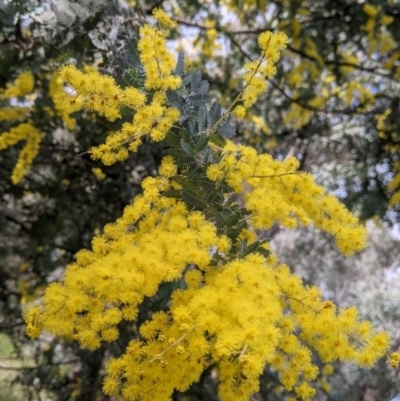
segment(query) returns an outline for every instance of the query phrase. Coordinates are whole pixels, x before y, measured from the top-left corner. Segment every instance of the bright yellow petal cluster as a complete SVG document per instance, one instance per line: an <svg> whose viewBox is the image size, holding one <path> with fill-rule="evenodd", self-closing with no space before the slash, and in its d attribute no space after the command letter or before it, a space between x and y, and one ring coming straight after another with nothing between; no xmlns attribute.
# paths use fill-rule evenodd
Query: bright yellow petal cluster
<svg viewBox="0 0 400 401"><path fill-rule="evenodd" d="M400 204L400 162L395 163L395 171L397 171L393 178L388 185L388 190L392 192L394 192L393 193L389 201L389 204L393 206Z"/></svg>
<svg viewBox="0 0 400 401"><path fill-rule="evenodd" d="M7 106L9 107L4 107L0 108L0 121L21 120L25 118L30 110L30 108L24 107L13 107Z"/></svg>
<svg viewBox="0 0 400 401"><path fill-rule="evenodd" d="M11 131L0 134L0 151L16 144L21 141L26 141L26 144L20 153L15 167L14 168L11 177L12 184L18 184L29 169L39 150L39 146L43 136L31 123L23 123L9 130Z"/></svg>
<svg viewBox="0 0 400 401"><path fill-rule="evenodd" d="M172 21L166 12L160 8L155 8L152 13L154 17L158 21L161 26L168 28L174 28L177 26L176 22Z"/></svg>
<svg viewBox="0 0 400 401"><path fill-rule="evenodd" d="M92 251L85 250L78 252L76 262L68 266L63 282L51 284L46 290L42 306L31 306L24 311L28 335L36 337L44 330L76 339L84 347L97 350L103 342L116 341L119 336L118 325L122 320L131 321L136 319L139 305L144 299L155 295L161 283L184 278L187 289L177 289L172 294L168 312L154 312L151 318L140 326L141 340L132 340L122 356L107 363L103 392L111 396L121 393L125 400L169 399L174 390L185 391L211 363L218 367L219 395L222 401L246 400L259 389L259 378L267 364L275 370L284 389L299 399L310 399L316 391L310 385L318 376L319 371L312 359L314 350L326 364L337 360L356 362L360 367L370 368L385 353L389 345L389 336L386 332L372 333L370 322L360 322L356 308L339 309L330 301L322 301L319 288L305 285L286 265L278 265L276 255L266 257L256 252L243 257L231 256L232 240L224 235L217 235L216 226L199 211L189 211L183 202L161 196L162 192L174 186L172 177L177 174L177 167L172 157L166 156L161 163L160 178L147 177L142 183L143 195L137 196L115 223L106 225L103 233L92 240ZM296 198L287 203L289 217L306 222L316 219L311 210L317 206L320 213L331 214L336 225L355 224L350 215L346 215L337 201L325 203L324 191L306 177L305 181L285 182L288 177L305 178L297 174L298 162L294 159L279 162L258 155L253 149L228 142L218 166L227 181L235 184L238 193L242 182L246 183L247 192L243 194L245 205L253 214L251 218L254 224L267 213L285 203L284 196L302 194L306 200L311 199L313 207ZM252 230L244 229L237 241L246 239L250 245L257 237ZM212 263L214 252L218 252L218 264ZM256 208L254 194L258 194ZM239 173L239 178L230 175Z"/></svg>
<svg viewBox="0 0 400 401"><path fill-rule="evenodd" d="M366 3L363 7L363 11L371 18L375 18L379 12L380 11L380 7L378 6L373 6L372 4Z"/></svg>
<svg viewBox="0 0 400 401"><path fill-rule="evenodd" d="M310 174L298 171L299 162L296 158L292 157L279 161L266 154L258 155L253 148L240 145L238 147L229 141L223 153L223 157L218 165L212 165L208 168L207 175L209 179L217 181L223 177L232 189L238 193L244 192L244 187L248 189L244 194L245 207L251 212L250 220L252 225L255 229L267 230L276 222L287 228L293 228L299 225L307 225L313 222L316 227L332 234L335 238L336 244L343 254L347 256L359 251L366 246L366 229L358 224L357 220L335 196L326 194L324 189L316 184L313 178Z"/></svg>
<svg viewBox="0 0 400 401"><path fill-rule="evenodd" d="M58 85L59 91L53 90L52 95L59 113L68 124L70 120L69 114L83 107L95 112L113 121L121 117L121 108L126 107L133 111L133 117L131 122L125 122L119 131L111 133L106 139L106 143L96 147L91 148L90 152L93 159L101 159L105 165L110 165L118 161L125 161L129 156L129 152L136 152L141 143L141 138L148 135L156 142L162 141L172 127L180 118L180 113L178 109L166 106L166 90L179 88L181 84L181 78L173 74L175 63L173 55L167 50L166 41L167 30L162 31L145 24L140 30L140 38L138 47L146 76L144 85L146 89L155 91L147 104L147 95L140 89L133 87L120 88L112 77L103 75L91 68L86 74L71 65L63 66L59 73L59 80L53 84ZM163 21L164 26L168 25L161 11L157 11L155 17Z"/></svg>
<svg viewBox="0 0 400 401"><path fill-rule="evenodd" d="M140 329L142 341L133 340L128 346L125 354L119 358L110 360L106 367L107 376L102 390L109 395L115 395L121 391L125 400L169 398L174 390L184 391L199 378L204 369L212 363L218 366L219 394L222 401L235 400L248 400L251 395L259 390L259 378L267 364L279 374L279 379L285 391L292 391L298 399L310 399L316 392L309 384L318 377L319 371L312 361L312 350L316 351L325 362L337 360L352 361L363 367L369 367L383 356L388 346L388 335L384 332L375 334L364 328L368 322L359 322L356 308L345 309L338 311L332 302L321 300L318 288L304 286L301 280L284 265L276 266L273 256L267 259L258 253L214 267L199 269L193 266L185 275L187 290L176 290L173 294L169 313L157 312ZM150 386L154 381L157 376L157 385Z"/></svg>
<svg viewBox="0 0 400 401"><path fill-rule="evenodd" d="M68 89L63 87L63 81L59 79L59 75L56 70L50 77L49 86L49 94L53 101L54 107L58 116L63 120L67 128L71 131L75 128L76 121L71 115L72 113L80 110L83 106L82 101L82 97L77 98L76 94L69 94Z"/></svg>
<svg viewBox="0 0 400 401"><path fill-rule="evenodd" d="M241 98L244 108L249 108L255 103L258 97L266 91L267 87L266 79L270 78L276 74L276 70L275 63L279 60L281 52L285 49L288 41L288 38L284 32L275 33L268 31L261 34L257 40L262 51L262 55L259 60L246 63L244 67L245 69L245 73L243 77L246 83L246 85ZM236 109L235 112L239 117L244 117L243 110L241 109Z"/></svg>
<svg viewBox="0 0 400 401"><path fill-rule="evenodd" d="M95 175L97 179L101 181L105 179L106 177L105 173L99 168L92 168L92 171L94 175Z"/></svg>
<svg viewBox="0 0 400 401"><path fill-rule="evenodd" d="M205 58L210 59L215 56L218 51L222 49L221 41L219 40L220 32L214 28L215 22L213 21L207 21L207 28L204 32L204 35L199 36L196 40L196 44L197 43L201 44L201 52Z"/></svg>
<svg viewBox="0 0 400 401"><path fill-rule="evenodd" d="M28 326L48 330L53 334L73 336L83 346L93 349L99 348L102 341L114 341L118 336L117 324L122 320L134 320L137 315L137 307L145 296L153 296L161 283L175 280L181 277L186 265L193 264L204 270L212 258L211 249L220 243L214 225L196 212L189 213L184 204L176 200L165 198L160 195L160 189L168 189L168 178L162 176L158 178L146 178L143 182L144 194L136 197L134 203L126 207L123 215L116 223L105 226L103 234L92 238L92 251L83 250L78 253L76 262L67 268L63 282L51 284L46 291L44 298L44 305L39 317L27 318Z"/></svg>
<svg viewBox="0 0 400 401"><path fill-rule="evenodd" d="M53 96L56 105L61 102L61 106L70 112L77 111L82 107L94 111L108 119L110 121L114 121L121 117L120 111L120 107L126 104L127 99L125 98L123 90L116 84L113 77L101 74L94 69L87 73L82 72L72 65L66 65L61 68L58 75L58 84L60 88ZM135 98L139 104L140 102L139 90Z"/></svg>
<svg viewBox="0 0 400 401"><path fill-rule="evenodd" d="M389 362L391 366L392 367L396 369L399 367L400 363L400 353L395 352L390 355L390 357Z"/></svg>
<svg viewBox="0 0 400 401"><path fill-rule="evenodd" d="M254 149L227 141L223 150L210 141L219 162L208 166L206 173L210 190L223 188L226 196L239 194L240 204L227 202L226 207L244 210L240 235L228 237L229 230L218 229L212 214L188 208L182 200L166 197L180 189L178 162L171 156L163 157L158 177L148 177L142 181L143 194L136 197L116 222L105 225L103 233L92 238L92 250L79 251L74 262L67 267L63 281L50 283L41 302L24 309L23 316L27 324L26 334L35 339L44 330L74 339L83 347L93 350L100 348L102 343L118 341L121 321L135 321L144 298L155 296L162 283L180 280L180 285L172 292L167 311L153 311L151 318L139 326L140 337L129 342L125 354L106 362L103 392L110 396L122 395L124 400L169 400L175 390L185 392L209 366L216 366L221 401L246 401L259 390L259 379L267 365L275 371L283 388L294 399L308 400L316 394L311 384L319 377L319 369L313 362L316 355L326 364L339 360L353 363L369 369L389 348L389 335L385 332L374 333L370 323L361 321L356 308L339 309L330 300L322 300L319 288L307 285L285 265L279 265L277 256L267 252L270 245L257 243L257 229L267 229L277 222L287 228L311 224L332 234L339 249L347 256L364 248L366 231L336 197L327 194L308 174L298 171L299 161L292 156L281 162ZM103 76L93 69L84 73L71 66L63 66L53 99L61 104L57 111L64 116L85 106L112 121L121 117L121 108L131 108L133 117L120 130L108 136L105 144L91 149L92 157L108 164L127 159L130 151L136 151L143 136L149 135L154 141L161 141L180 117L178 109L166 107L166 90L180 87L182 81L172 73L175 63L166 46L166 32L145 24L140 31L139 49L146 76L144 85L148 93L134 87L120 88L111 77ZM263 54L260 61L246 63L245 88L230 108L238 118L244 118L246 111L266 89L265 79L276 74L275 64L287 42L285 34L266 32L258 38ZM25 137L18 130L0 135L0 150L16 143ZM162 10L156 9L153 14L162 28L172 28L174 24ZM390 359L391 366L397 366L400 359L395 352ZM104 175L98 168L92 171L101 180ZM330 371L328 364L321 373L328 375Z"/></svg>
<svg viewBox="0 0 400 401"><path fill-rule="evenodd" d="M181 85L181 78L173 74L173 71L175 67L175 59L172 53L168 51L167 47L166 38L168 34L169 30L161 30L154 28L149 25L144 25L140 30L140 39L138 43L138 49L140 53L140 59L144 67L146 74L146 79L145 86L147 89L160 90L164 91L168 89L177 90Z"/></svg>
<svg viewBox="0 0 400 401"><path fill-rule="evenodd" d="M12 84L8 85L5 91L0 92L0 99L6 99L23 96L32 92L35 84L34 78L32 73L29 71L20 74L15 80Z"/></svg>
<svg viewBox="0 0 400 401"><path fill-rule="evenodd" d="M239 105L238 107L237 105L233 111L234 114L237 119L240 120L244 119L244 118L246 114L246 108L243 106Z"/></svg>
<svg viewBox="0 0 400 401"><path fill-rule="evenodd" d="M11 176L11 180L13 184L18 184L29 169L39 150L39 146L43 136L33 125L31 121L26 121L12 128L7 132L0 133L0 151L16 144L21 141L26 141L26 144L19 154L18 159ZM8 84L6 89L0 92L0 100L10 99L27 95L33 91L35 83L34 75L29 71L20 74L12 84ZM32 107L24 107L10 104L0 108L0 121L18 120L22 121L28 117ZM29 103L32 103L32 99L30 99Z"/></svg>

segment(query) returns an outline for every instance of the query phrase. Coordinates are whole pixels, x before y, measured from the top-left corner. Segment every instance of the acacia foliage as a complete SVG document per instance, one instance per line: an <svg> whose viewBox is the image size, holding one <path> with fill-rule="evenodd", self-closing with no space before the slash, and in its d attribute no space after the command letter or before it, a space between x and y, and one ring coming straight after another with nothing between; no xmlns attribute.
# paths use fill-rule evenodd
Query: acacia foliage
<svg viewBox="0 0 400 401"><path fill-rule="evenodd" d="M182 198L189 207L204 211L208 217L216 222L218 229L225 233L232 243L232 237L234 243L233 252L239 256L244 256L256 252L263 252L264 244L257 241L249 244L250 238L245 241L237 242L238 236L243 228L243 223L232 228L232 224L235 225L240 221L246 218L246 213L242 210L238 209L236 205L237 201L234 196L230 201L234 208L228 212L222 208L221 203L224 198L224 194L234 188L238 185L238 180L245 171L245 166L241 165L240 168L236 168L230 174L228 185L219 187L222 192L215 191L214 197L209 193L214 187L210 184L209 180L221 180L220 174L221 168L207 170L208 174L207 179L204 178L205 170L199 169L203 164L212 163L218 161L218 155L212 152L212 148L207 141L201 141L201 133L208 130L211 131L213 127L209 120L213 121L214 117L221 117L221 112L216 103L213 106L209 105L200 110L198 106L206 106L208 101L207 92L208 86L207 82L202 80L199 74L195 73L185 77L189 84L185 87L190 91L181 93L178 90L178 95L172 91L167 95L168 104L179 109L181 114L186 115L187 124L184 130L176 134L177 138L172 135L168 138L171 154L180 164L181 169L187 172L174 180L178 183L178 188L173 188L168 195L170 197ZM127 152L135 151L140 144L139 141L134 143L131 149L120 152L121 144L126 145L124 135L136 135L135 127L130 127L128 122L125 126L125 130L119 131L119 126L116 130L117 125L112 126L108 124L114 118L120 117L119 112L125 120L130 115L128 111L118 107L122 106L134 106L126 104L119 104L119 100L117 100L117 106L113 112L114 117L110 113L112 110L110 100L114 103L116 99L105 98L110 104L110 108L105 107L100 103L94 103L92 109L97 110L101 115L102 110L109 113L103 115L108 119L106 127L115 131L115 135L109 136L105 144L108 148L101 147L101 145L91 150L91 155L95 156L98 150L97 156L104 162L110 165L117 160L124 160L127 156ZM80 120L78 126L83 125L86 118L86 112L80 107L89 99L83 99L82 104L76 103L65 106L65 103L60 103L60 100L64 101L69 99L62 99L58 98L54 104L64 104L58 111L56 105L55 112L61 114L58 121L63 120L68 126L69 118L75 118L75 116L82 116L82 121ZM127 93L129 88L133 86L139 87L146 82L146 76L142 67L136 65L135 68L129 68L128 74L124 75L123 79L129 82L122 85L125 86L124 92ZM230 137L233 135L233 126L227 121L223 124L217 124L219 129L212 139L215 141L214 146L221 148L225 142L221 140L221 136ZM284 214L294 205L289 204L289 209L285 206L286 209L277 211L273 208L269 211L272 215L268 216L267 220L264 215L264 221L258 222L261 228L266 228L270 222ZM117 355L120 351L119 347L124 348L124 342L132 335L132 331L131 327L122 325L119 329L122 334L122 344L118 344L118 351L114 349L111 351L107 348L108 353L116 351ZM100 167L95 167L87 157L88 167L88 172L90 172L89 166L94 168L92 179L100 179L105 178L117 170L105 170L106 174L102 171L96 170ZM148 132L153 140L162 140L166 133L159 129ZM103 243L101 238L97 238L93 243L93 247L97 248L101 254L104 250L108 253L107 246ZM173 287L169 286L163 288L162 303L165 308L169 295ZM143 322L148 316L150 311L155 310L155 306L149 307L145 303L146 309L143 307L142 316L140 316L140 310L137 311ZM289 170L295 168L296 162L293 161L283 167L281 173L286 174L293 171ZM261 205L260 200L262 197L260 192L261 198L254 198L250 204L252 205L250 209L254 212L257 212L257 205ZM236 117L243 119L247 110L239 107L234 110ZM243 149L237 150L230 149L233 154L237 152L247 152L245 157L254 158L254 154L249 150ZM294 186L296 189L303 180L299 180L295 177L286 177ZM85 73L97 78L99 78L98 72L93 69L87 68ZM110 340L115 336L115 331L111 329L103 335ZM133 66L135 41L130 43L132 52L131 57L132 63L129 67ZM287 219L282 223L289 227L294 225L293 220ZM279 178L279 183L284 177L268 177L273 184ZM162 102L163 96L159 94L152 99L156 99L156 103ZM303 205L301 207L312 211L315 205L311 204L309 205ZM277 173L278 163L271 166L273 175ZM247 67L250 74L254 71L254 65L249 64ZM181 57L180 65L178 70L181 74L183 70L183 60ZM219 248L223 250L224 245L229 250L229 241L223 245L219 244ZM151 86L160 83L156 81L147 88L147 90L155 90ZM91 191L97 191L98 185L91 185ZM84 238L87 243L90 241L91 233ZM151 181L147 181L150 189L154 192ZM190 184L194 181L201 184L194 187ZM79 188L85 188L86 183L81 182ZM261 82L260 93L265 89ZM349 219L349 225L354 224L354 220ZM97 199L95 195L91 193L91 199ZM292 202L298 203L299 199L292 199ZM63 184L69 187L68 179ZM311 391L306 386L303 392ZM74 86L74 82L66 81L70 85ZM274 162L269 159L265 159L264 162ZM102 227L103 224L96 222L97 226ZM316 224L324 225L324 220ZM351 246L346 252L350 252L353 250ZM246 79L244 85L248 84L249 78ZM227 159L226 163L232 163L232 160ZM210 375L206 376L203 380L204 383ZM99 87L93 93L98 94ZM140 96L134 99L140 102ZM83 148L87 149L94 144L92 144ZM65 74L60 78L68 78ZM100 363L95 363L97 369ZM56 79L52 82L59 84ZM143 120L143 114L137 113L135 115L140 114ZM109 77L104 80L110 82ZM272 79L273 74L267 77ZM257 107L257 102L252 104ZM81 391L85 388L82 384ZM271 74L271 71L263 74ZM114 146L118 151L114 152ZM275 197L282 194L274 194ZM156 89L166 89L161 87ZM103 124L105 120L100 120ZM254 220L252 224L257 224ZM172 271L172 275L177 273ZM76 338L81 340L81 336ZM112 380L108 385L112 385ZM55 185L59 184L56 180ZM296 208L297 212L301 209ZM107 157L103 160L105 154ZM195 158L195 164L192 163ZM83 341L83 344L89 344ZM337 209L338 213L341 208ZM333 225L331 228L336 229ZM78 249L82 246L79 244ZM196 115L196 119L192 118ZM107 194L107 190L103 193ZM275 211L278 215L274 215ZM213 122L218 122L218 119ZM160 128L163 125L159 124ZM42 159L38 158L39 162ZM318 196L318 189L316 195ZM74 114L71 116L72 111ZM141 139L140 137L135 139ZM68 234L65 236L68 238ZM96 341L96 338L92 339ZM38 171L43 172L43 170ZM233 229L232 231L227 231Z"/></svg>
<svg viewBox="0 0 400 401"><path fill-rule="evenodd" d="M262 53L258 60L245 65L244 88L224 112L216 103L209 105L207 93L208 85L197 73L185 73L182 55L175 66L166 46L166 34L176 25L160 8L152 12L158 23L156 28L146 24L140 30L138 48L141 64L136 67L136 73L144 76L143 84L121 88L110 78L93 71L82 73L72 66L62 67L59 78L73 88L73 95L62 90L58 100L71 108L85 106L112 121L129 115L119 131L109 134L104 144L89 150L91 156L108 164L124 160L141 145L142 138L148 135L156 142L166 139L170 146L170 154L162 158L159 176L142 181L143 195L138 195L116 223L106 225L103 234L92 238L92 251L79 251L76 261L68 266L62 282L49 284L42 301L32 303L23 313L28 335L37 339L43 330L75 340L90 350L98 350L104 342L116 342L120 335L119 324L123 321L135 321L144 297L155 297L162 282L184 281L184 288L172 289L166 310L154 310L150 319L136 326L141 336L130 341L124 354L107 362L103 391L106 395L119 396L128 400L162 398L169 399L175 390L185 392L211 366L217 371L219 397L224 400L247 399L259 390L259 378L267 365L275 371L284 390L292 394L292 399L310 399L317 391L308 384L317 378L319 369L312 361L313 353L326 363L336 360L352 361L367 369L384 355L389 345L387 332L373 333L369 323L360 321L355 307L337 311L332 301L323 301L316 286L307 286L270 252L267 241L258 241L255 229L270 229L276 221L289 228L312 223L333 235L340 250L347 256L365 247L365 230L337 199L316 184L310 175L299 172L297 159L289 158L282 162L256 152L253 148L235 144L229 140L236 133L228 118L231 111L240 118L265 90L264 78L275 75L275 64L288 39L284 34L262 33L257 40ZM391 357L393 366L397 364L397 354Z"/></svg>

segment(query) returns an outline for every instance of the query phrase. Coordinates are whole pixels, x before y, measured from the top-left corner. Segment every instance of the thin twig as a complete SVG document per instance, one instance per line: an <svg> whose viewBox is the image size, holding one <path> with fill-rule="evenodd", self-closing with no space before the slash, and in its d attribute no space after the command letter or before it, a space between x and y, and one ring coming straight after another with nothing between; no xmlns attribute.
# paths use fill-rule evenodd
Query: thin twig
<svg viewBox="0 0 400 401"><path fill-rule="evenodd" d="M179 17L175 17L172 19L183 25L189 26L201 29L203 30L214 29L229 36L232 41L232 35L254 35L259 34L266 31L273 31L273 29L269 27L252 28L244 29L236 29L230 30L224 27L222 27L216 24L214 25L206 25L198 22L190 21L184 19ZM336 60L324 59L324 63L328 65L335 65L339 67L348 67L371 73L385 77L390 77L390 74L386 74L376 71L378 67L365 67L360 65L347 62L341 62ZM313 61L318 61L314 57L309 55L300 49L298 49L290 45L286 46L290 51L303 57Z"/></svg>

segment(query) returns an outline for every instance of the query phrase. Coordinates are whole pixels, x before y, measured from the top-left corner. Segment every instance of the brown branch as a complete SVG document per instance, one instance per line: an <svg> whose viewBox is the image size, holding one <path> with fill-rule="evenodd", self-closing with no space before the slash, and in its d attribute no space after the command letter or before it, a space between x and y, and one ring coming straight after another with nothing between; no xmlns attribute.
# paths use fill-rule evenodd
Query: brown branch
<svg viewBox="0 0 400 401"><path fill-rule="evenodd" d="M216 27L215 25L211 26L202 24L197 22L192 21L188 21L182 18L178 17L172 17L171 19L183 25L188 26L194 27L205 30L208 29L212 29Z"/></svg>
<svg viewBox="0 0 400 401"><path fill-rule="evenodd" d="M16 371L29 369L27 370L33 370L37 369L42 365L30 366L22 366L18 367L14 366L5 366L1 364L0 365L0 370L11 371ZM74 364L80 362L80 360L71 360L69 361L52 362L51 365L53 366L57 366L61 365Z"/></svg>
<svg viewBox="0 0 400 401"><path fill-rule="evenodd" d="M233 42L232 35L239 35L243 34L248 35L252 35L259 34L268 30L273 30L268 27L258 28L238 29L228 30L227 28L219 26L218 24L212 25L206 25L198 22L190 21L184 19L179 17L175 17L172 19L180 24L205 30L211 29L215 29L220 32L225 33ZM350 67L359 70L367 72L372 73L385 77L390 77L390 74L380 73L376 71L378 67L365 67L360 65L347 62L342 62L334 60L326 59L325 58L324 63L328 65L334 65L340 67ZM312 61L317 62L317 60L300 49L298 49L288 44L287 48L292 52L299 55Z"/></svg>
<svg viewBox="0 0 400 401"><path fill-rule="evenodd" d="M21 222L19 221L15 218L10 215L6 214L8 215L5 215L6 220L10 221L19 226L25 233L30 234L30 232L28 228Z"/></svg>
<svg viewBox="0 0 400 401"><path fill-rule="evenodd" d="M304 109L316 112L320 112L334 114L344 114L348 115L355 114L368 114L370 111L362 111L356 110L360 107L365 106L361 103L357 108L353 110L349 108L345 109L334 109L330 110L318 108L303 103L299 100L290 96L275 82L271 79L268 79L268 82L272 84L285 98L292 102L297 104Z"/></svg>
<svg viewBox="0 0 400 401"><path fill-rule="evenodd" d="M267 81L276 89L288 100L292 102L297 104L304 109L316 112L322 112L336 114L354 114L352 113L364 114L364 113L349 109L331 110L321 109L305 104L299 100L294 98L287 94L285 90L278 85L273 79L267 78ZM233 36L230 32L227 32L227 36L232 42L239 50L246 59L251 60L251 56L243 49L241 45Z"/></svg>
<svg viewBox="0 0 400 401"><path fill-rule="evenodd" d="M391 75L382 73L376 71L378 67L365 67L360 65L347 62L342 62L334 60L324 59L324 63L327 65L334 65L340 67L350 67L359 70L371 73L373 73L377 75L385 77L389 77ZM312 61L317 62L317 59L309 55L303 51L299 49L297 49L290 45L287 45L287 48L292 52Z"/></svg>
<svg viewBox="0 0 400 401"><path fill-rule="evenodd" d="M228 37L235 46L238 47L239 50L246 59L251 60L251 55L244 50L240 44L234 37L231 33L227 32L227 35Z"/></svg>
<svg viewBox="0 0 400 401"><path fill-rule="evenodd" d="M320 111L320 110L304 104L298 100L293 98L287 94L285 90L279 87L279 85L269 78L267 78L267 81L273 85L284 97L290 101L300 105L302 108L307 109L311 111ZM229 38L232 42L239 50L246 59L250 60L251 56L244 50L239 42L228 32L227 34Z"/></svg>

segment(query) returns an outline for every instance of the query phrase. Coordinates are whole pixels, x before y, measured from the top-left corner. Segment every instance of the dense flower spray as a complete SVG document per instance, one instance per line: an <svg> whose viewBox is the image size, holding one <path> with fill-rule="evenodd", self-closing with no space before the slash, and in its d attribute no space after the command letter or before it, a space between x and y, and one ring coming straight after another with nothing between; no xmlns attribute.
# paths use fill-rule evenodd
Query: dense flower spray
<svg viewBox="0 0 400 401"><path fill-rule="evenodd" d="M320 290L314 286L308 286L270 251L268 241L258 241L256 230L269 228L276 223L288 228L311 224L333 235L339 249L348 256L364 248L366 231L338 200L316 184L311 175L298 171L298 161L294 158L279 161L226 139L232 133L227 118L233 113L239 118L265 88L265 77L274 73L274 66L287 41L285 35L267 32L259 37L259 44L263 53L260 60L246 65L245 84L234 103L243 102L222 112L217 103L207 105L204 94L205 83L195 74L182 78L165 46L167 31L175 25L162 10L155 10L158 27L143 26L138 47L146 77L143 88L119 88L113 79L94 72L84 73L71 66L63 67L59 75L76 93L75 102L112 120L119 118L122 106L132 108L132 122L125 122L120 130L107 138L105 144L91 150L92 157L108 164L125 159L130 151L135 151L145 135L156 141L167 139L171 153L163 158L158 176L146 178L142 183L143 193L135 198L116 222L105 225L103 234L93 237L91 250L82 250L77 254L76 261L67 267L63 281L49 285L42 300L31 305L24 312L28 335L35 339L44 330L76 340L83 347L94 351L104 342L115 342L119 336L119 324L123 321L135 321L144 298L154 296L163 282L180 281L181 287L173 291L167 309L156 311L139 329L140 335L129 343L124 354L107 362L103 390L106 395L122 394L124 400L169 400L174 390L185 391L210 366L216 366L221 401L246 400L259 389L259 378L267 365L276 371L283 387L292 399L309 399L316 393L312 383L320 374L313 358L317 356L325 363L341 360L369 368L387 352L390 337L384 332L375 333L369 322L360 320L356 308L339 309L331 301L322 299ZM72 102L62 91L59 101ZM391 365L396 366L398 356L392 354ZM178 88L182 97L174 94Z"/></svg>
<svg viewBox="0 0 400 401"><path fill-rule="evenodd" d="M5 102L5 106L0 108L0 121L22 120L26 119L26 121L18 124L0 135L0 151L4 150L22 141L25 141L25 145L20 153L16 164L11 175L11 180L13 184L18 184L27 171L30 167L39 150L39 146L43 138L43 136L35 127L28 117L31 107L22 106L14 107L7 105L12 99L21 98L29 94L33 91L35 82L33 75L29 72L24 72L19 75L12 84L9 84L6 89L0 92L0 101Z"/></svg>
<svg viewBox="0 0 400 401"><path fill-rule="evenodd" d="M31 72L24 72L17 76L13 83L8 85L6 89L0 92L0 100L3 106L0 109L0 122L5 121L10 128L0 134L0 152L21 142L26 143L20 152L15 166L11 175L11 180L14 185L19 184L30 168L39 151L40 145L46 135L35 126L34 115L36 108L35 103L38 93L35 89L35 78ZM71 117L71 113L79 110L81 106L75 96L67 95L57 74L53 74L50 78L49 83L49 93L53 101L57 113L61 118L68 129L72 130L75 125L75 119ZM53 116L54 114L51 107L47 106L43 109L48 115ZM60 97L64 99L69 96L69 101L57 102Z"/></svg>
<svg viewBox="0 0 400 401"><path fill-rule="evenodd" d="M43 136L30 122L26 123L23 123L0 135L0 151L16 144L21 141L26 141L26 143L19 155L16 165L13 170L11 177L11 181L15 184L19 183L26 172L30 167L33 160L36 156L39 150L39 146Z"/></svg>

